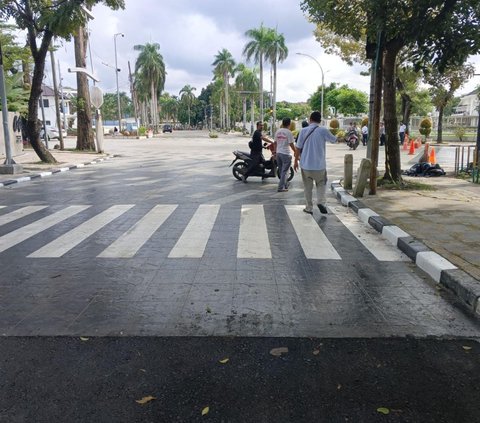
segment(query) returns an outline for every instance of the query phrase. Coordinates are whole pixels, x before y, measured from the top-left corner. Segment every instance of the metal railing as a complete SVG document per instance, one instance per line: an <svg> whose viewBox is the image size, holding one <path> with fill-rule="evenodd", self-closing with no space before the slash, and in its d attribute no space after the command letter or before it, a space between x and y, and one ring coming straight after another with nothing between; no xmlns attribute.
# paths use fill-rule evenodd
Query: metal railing
<svg viewBox="0 0 480 423"><path fill-rule="evenodd" d="M472 182L476 183L480 183L480 170L477 161L477 154L475 146L455 146L455 170L454 170L456 177L460 174L467 174L472 176Z"/></svg>

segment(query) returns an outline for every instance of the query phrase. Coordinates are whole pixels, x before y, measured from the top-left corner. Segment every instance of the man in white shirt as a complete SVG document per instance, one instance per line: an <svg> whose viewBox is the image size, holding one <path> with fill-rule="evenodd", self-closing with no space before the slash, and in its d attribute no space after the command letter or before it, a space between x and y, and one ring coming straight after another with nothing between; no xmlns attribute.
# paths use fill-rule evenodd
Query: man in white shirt
<svg viewBox="0 0 480 423"><path fill-rule="evenodd" d="M362 134L362 142L363 146L366 146L368 139L368 126L366 124L361 128Z"/></svg>
<svg viewBox="0 0 480 423"><path fill-rule="evenodd" d="M326 152L326 142L336 143L337 139L327 128L320 126L321 118L320 112L314 111L310 116L310 125L302 129L299 136L296 147L294 169L297 170L300 162L306 205L304 212L309 214L313 214L313 200L312 198L313 184L315 182L317 193L317 206L322 214L327 214L326 201L326 185L327 181L326 160L325 156Z"/></svg>
<svg viewBox="0 0 480 423"><path fill-rule="evenodd" d="M288 186L287 175L291 165L292 158L291 151L295 152L294 140L292 132L289 130L291 119L287 117L282 120L282 126L275 134L276 157L278 169L280 176L280 180L278 186L278 192L284 192L288 191Z"/></svg>
<svg viewBox="0 0 480 423"><path fill-rule="evenodd" d="M400 140L401 145L403 145L405 137L406 127L406 126L403 122L400 122L399 130L399 134Z"/></svg>

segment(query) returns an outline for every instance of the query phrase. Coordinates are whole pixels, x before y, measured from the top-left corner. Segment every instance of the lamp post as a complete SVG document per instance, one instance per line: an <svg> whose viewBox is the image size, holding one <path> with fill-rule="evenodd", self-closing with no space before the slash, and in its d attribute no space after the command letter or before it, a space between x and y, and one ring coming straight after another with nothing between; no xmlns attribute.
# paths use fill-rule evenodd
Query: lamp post
<svg viewBox="0 0 480 423"><path fill-rule="evenodd" d="M298 52L295 54L308 57L316 62L319 67L321 71L322 79L321 101L321 111L322 117L323 119L324 105L324 74L322 66L320 64L313 56L306 54Z"/></svg>
<svg viewBox="0 0 480 423"><path fill-rule="evenodd" d="M124 37L124 33L118 33L114 34L114 43L115 61L116 83L117 99L118 115L119 127L119 131L120 133L122 129L121 124L121 106L120 102L119 85L118 74L120 70L118 67L117 60L117 50L116 37L119 36Z"/></svg>

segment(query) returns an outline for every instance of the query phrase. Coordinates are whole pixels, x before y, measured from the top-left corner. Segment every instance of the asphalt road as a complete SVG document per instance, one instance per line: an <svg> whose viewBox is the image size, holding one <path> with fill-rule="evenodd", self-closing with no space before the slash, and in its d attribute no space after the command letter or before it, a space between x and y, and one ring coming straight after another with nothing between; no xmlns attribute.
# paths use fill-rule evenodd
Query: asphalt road
<svg viewBox="0 0 480 423"><path fill-rule="evenodd" d="M297 174L288 193L277 193L275 181L250 178L248 185L234 179L229 168L233 149L244 148L249 139L233 136L210 139L202 132L176 132L151 140L112 140L106 147L120 156L102 164L2 189L0 204L0 334L2 390L0 421L380 421L480 421L480 414L471 404L478 404L478 339L480 325L433 282L332 197L328 197L329 216L303 214L303 189ZM340 176L346 146L328 146L330 177ZM288 354L276 358L268 352L275 347L289 346ZM134 401L149 394L157 398L142 406ZM382 406L391 410L387 416L376 410ZM201 417L201 409L210 405L209 413ZM226 356L231 360L224 365L217 362Z"/></svg>

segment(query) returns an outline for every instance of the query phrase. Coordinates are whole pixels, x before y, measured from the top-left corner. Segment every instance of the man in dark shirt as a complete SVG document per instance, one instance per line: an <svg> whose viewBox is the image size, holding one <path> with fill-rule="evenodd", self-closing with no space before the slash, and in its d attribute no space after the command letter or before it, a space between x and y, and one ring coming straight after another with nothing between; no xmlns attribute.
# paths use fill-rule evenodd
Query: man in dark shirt
<svg viewBox="0 0 480 423"><path fill-rule="evenodd" d="M256 125L256 130L253 135L252 140L249 144L251 150L250 152L251 160L250 164L243 174L242 177L242 182L246 183L248 177L261 162L262 160L262 154L263 146L262 141L272 143L274 142L262 134L263 123L260 120Z"/></svg>

